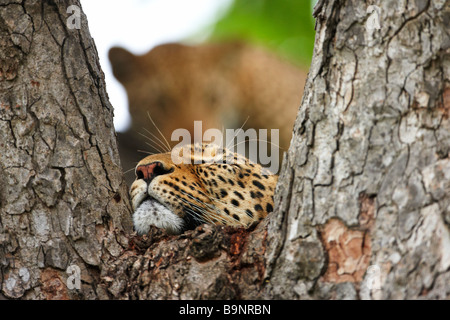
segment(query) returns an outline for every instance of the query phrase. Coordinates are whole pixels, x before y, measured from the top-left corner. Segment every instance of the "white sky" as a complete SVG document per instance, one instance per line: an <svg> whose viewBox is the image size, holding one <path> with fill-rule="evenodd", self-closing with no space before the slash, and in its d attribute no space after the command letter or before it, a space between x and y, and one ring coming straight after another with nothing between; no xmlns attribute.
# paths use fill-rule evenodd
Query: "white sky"
<svg viewBox="0 0 450 320"><path fill-rule="evenodd" d="M117 131L124 131L129 124L130 118L128 112L126 91L114 77L108 59L108 50L113 46L121 46L136 54L144 54L158 44L177 41L196 35L196 40L200 41L208 35L202 32L216 20L229 6L233 0L100 0L81 0L82 8L87 17L91 35L94 39L98 52L101 65L105 75L108 94L111 102L114 107L114 124Z"/></svg>

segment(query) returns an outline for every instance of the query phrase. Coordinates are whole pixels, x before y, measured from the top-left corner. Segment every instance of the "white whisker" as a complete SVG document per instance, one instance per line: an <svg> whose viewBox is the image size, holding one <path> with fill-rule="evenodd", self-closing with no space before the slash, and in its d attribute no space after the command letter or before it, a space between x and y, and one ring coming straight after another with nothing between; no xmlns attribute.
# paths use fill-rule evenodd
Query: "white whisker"
<svg viewBox="0 0 450 320"><path fill-rule="evenodd" d="M154 152L152 152L144 150L137 150L137 152L151 155L157 154Z"/></svg>
<svg viewBox="0 0 450 320"><path fill-rule="evenodd" d="M283 150L283 148L280 148L282 147L276 144L271 142L271 141L259 139L248 139L250 140L242 141L240 142L235 144L232 146L233 148L243 143L252 142L250 141L255 141L259 142L260 141L268 143L271 145L273 145L281 150Z"/></svg>
<svg viewBox="0 0 450 320"><path fill-rule="evenodd" d="M196 212L189 208L186 209L189 209L197 216L203 220L201 221L208 222L214 224L214 222L210 219L208 215L210 212L208 211L204 208L194 204L195 203L190 202L185 199L181 198L178 199L180 199L184 202L196 208L201 213ZM199 202L199 200L186 193L189 197L198 202Z"/></svg>
<svg viewBox="0 0 450 320"><path fill-rule="evenodd" d="M222 212L216 206L209 204L207 204L203 203L206 205L214 208L210 208L214 211L210 211L210 214L214 214L214 216L217 220L221 220L223 222L227 222L227 220L222 217ZM209 194L209 192L206 192L205 194L212 203L217 202L224 204L226 206L230 205L229 204L221 200L212 198ZM244 209L236 208L235 211L240 211L243 213L245 213ZM242 226L246 226L245 225L243 222L235 220L236 222ZM199 200L189 195L187 196L191 197L194 200L198 202L199 202Z"/></svg>
<svg viewBox="0 0 450 320"><path fill-rule="evenodd" d="M249 115L247 118L239 129L235 131L235 133L233 137L229 143L229 144L233 142L234 140L234 138L236 138L239 131L243 131L243 128L249 119ZM228 149L230 149L228 144L226 147Z"/></svg>
<svg viewBox="0 0 450 320"><path fill-rule="evenodd" d="M149 145L160 153L162 153L166 152L161 150L165 150L166 146L163 144L159 143L151 138L142 133L139 133L140 135L148 140L154 144L154 145L149 144L147 141L146 145L147 143ZM145 128L144 130L146 130Z"/></svg>
<svg viewBox="0 0 450 320"><path fill-rule="evenodd" d="M135 167L131 168L125 171L124 174L126 174L130 172L135 170Z"/></svg>
<svg viewBox="0 0 450 320"><path fill-rule="evenodd" d="M148 111L147 114L152 123L164 140L165 141L169 151L171 150L171 149L170 145L165 137L155 123L150 115L150 114Z"/></svg>
<svg viewBox="0 0 450 320"><path fill-rule="evenodd" d="M168 146L164 144L165 143L154 134L148 130L149 129L144 128L145 131L156 139L160 144L161 145L162 145L164 150L166 150L166 152L170 152L171 151L169 147L168 149Z"/></svg>
<svg viewBox="0 0 450 320"><path fill-rule="evenodd" d="M149 146L155 150L158 152L156 153L162 154L160 153L165 153L164 151L159 148L158 148L154 145L151 144L147 142L145 144Z"/></svg>
<svg viewBox="0 0 450 320"><path fill-rule="evenodd" d="M203 213L203 219L207 219L209 223L214 224L216 223L209 217L210 215L218 221L225 222L227 221L222 217L220 210L219 210L214 206L210 204L204 202L198 199L187 193L185 193L188 197L201 204L209 208L211 210L206 210L205 208L201 207L198 206L186 200L181 198L184 201L189 204L194 206L199 209L199 211ZM209 196L207 197L211 200L212 200Z"/></svg>

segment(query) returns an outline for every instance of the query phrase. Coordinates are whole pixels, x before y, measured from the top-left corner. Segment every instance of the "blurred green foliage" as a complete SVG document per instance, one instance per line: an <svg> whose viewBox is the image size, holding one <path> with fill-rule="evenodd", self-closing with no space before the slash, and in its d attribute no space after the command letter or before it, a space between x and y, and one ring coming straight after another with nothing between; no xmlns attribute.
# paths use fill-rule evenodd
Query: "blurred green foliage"
<svg viewBox="0 0 450 320"><path fill-rule="evenodd" d="M314 41L314 21L312 15L312 5L310 0L235 0L230 9L215 25L211 40L240 39L268 47L296 64L308 66L312 56Z"/></svg>

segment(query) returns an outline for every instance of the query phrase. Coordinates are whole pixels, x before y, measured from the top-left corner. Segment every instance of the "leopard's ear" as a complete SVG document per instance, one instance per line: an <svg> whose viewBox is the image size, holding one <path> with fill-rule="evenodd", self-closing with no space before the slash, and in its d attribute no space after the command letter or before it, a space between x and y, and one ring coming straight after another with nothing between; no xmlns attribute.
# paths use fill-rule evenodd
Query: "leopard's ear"
<svg viewBox="0 0 450 320"><path fill-rule="evenodd" d="M137 56L123 48L118 47L114 47L109 50L109 58L112 68L114 76L124 85L132 81L135 76L140 72L137 61Z"/></svg>

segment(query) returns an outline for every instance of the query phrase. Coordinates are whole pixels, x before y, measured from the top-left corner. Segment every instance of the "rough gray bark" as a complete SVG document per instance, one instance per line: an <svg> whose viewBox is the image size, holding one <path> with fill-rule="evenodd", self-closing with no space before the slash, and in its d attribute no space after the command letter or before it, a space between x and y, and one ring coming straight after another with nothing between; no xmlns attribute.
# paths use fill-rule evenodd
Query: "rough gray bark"
<svg viewBox="0 0 450 320"><path fill-rule="evenodd" d="M302 104L294 128L294 138L284 163L276 196L277 209L269 224L266 277L270 279L271 296L286 298L361 298L365 299L450 298L450 161L449 157L450 143L450 48L449 28L450 6L448 1L419 1L372 1L379 9L379 29L373 28L370 8L361 1L319 1L315 9L316 25L315 50Z"/></svg>
<svg viewBox="0 0 450 320"><path fill-rule="evenodd" d="M127 189L123 181L112 120L113 110L108 100L95 46L89 34L85 15L81 16L81 30L69 29L66 22L71 15L65 12L71 4L80 5L77 1L0 1L0 272L0 297L34 299L91 298L105 296L97 285L101 268L109 256L117 255L129 245L125 235L131 232L130 210ZM66 284L71 274L66 272L67 268L74 265L81 269L81 288L70 290Z"/></svg>
<svg viewBox="0 0 450 320"><path fill-rule="evenodd" d="M179 236L169 236L153 228L148 236L136 237L131 232L128 201L118 160L109 106L94 46L85 24L79 31L67 30L65 22L67 3L31 1L15 4L3 1L0 6L1 84L0 202L0 280L2 296L20 298L71 298L164 299L265 298L306 299L448 298L450 294L450 159L450 110L448 1L373 1L379 9L380 29L367 28L373 14L362 1L319 1L315 9L317 35L314 55L303 101L297 117L291 147L285 158L276 194L276 211L254 229L248 230L203 226ZM69 264L81 266L82 288L70 290L65 284Z"/></svg>

